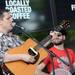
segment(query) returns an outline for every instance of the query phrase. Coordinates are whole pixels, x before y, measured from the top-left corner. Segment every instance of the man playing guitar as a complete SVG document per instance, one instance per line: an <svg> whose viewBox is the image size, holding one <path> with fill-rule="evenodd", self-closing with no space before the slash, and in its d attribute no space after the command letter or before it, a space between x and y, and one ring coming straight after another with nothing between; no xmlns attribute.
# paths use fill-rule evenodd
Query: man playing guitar
<svg viewBox="0 0 75 75"><path fill-rule="evenodd" d="M7 51L7 49L16 47L24 43L23 42L23 41L19 39L19 38L9 32L13 29L13 28L12 24L13 20L10 12L8 11L10 10L2 9L0 11L0 63L2 66L3 62L7 62L21 60L27 62L31 62L31 63L35 61L34 57L29 55L30 54L9 54L5 51Z"/></svg>
<svg viewBox="0 0 75 75"><path fill-rule="evenodd" d="M53 48L52 46L49 50L53 52L54 53L63 60L66 62L64 63L56 57L50 55L49 53L48 55L41 64L38 65L36 69L35 75L53 75L51 74L54 73L56 74L53 74L54 75L64 75L64 72L66 71L68 71L68 74L67 72L65 74L66 75L72 75L70 74L69 73L69 72L73 73L74 72L75 62L75 54L72 49L66 48L64 46L64 42L66 38L66 32L63 30L59 31L53 30L55 31L50 31L51 40L53 44ZM48 70L49 74L42 71L45 67L47 65ZM63 73L61 70L60 70L59 71L60 72L61 71L62 73L56 73L57 72L58 72L58 71L56 71L57 70L58 70L58 69L62 69L63 71ZM52 57L53 59L50 58ZM66 63L68 64L65 64Z"/></svg>

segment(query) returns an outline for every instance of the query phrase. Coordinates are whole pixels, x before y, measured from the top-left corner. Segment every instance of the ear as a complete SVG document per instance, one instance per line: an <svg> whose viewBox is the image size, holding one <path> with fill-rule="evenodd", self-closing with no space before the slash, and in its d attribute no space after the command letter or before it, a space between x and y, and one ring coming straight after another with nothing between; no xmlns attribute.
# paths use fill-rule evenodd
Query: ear
<svg viewBox="0 0 75 75"><path fill-rule="evenodd" d="M2 19L0 19L0 25L2 25Z"/></svg>
<svg viewBox="0 0 75 75"><path fill-rule="evenodd" d="M64 41L66 37L65 36L64 34L62 38Z"/></svg>

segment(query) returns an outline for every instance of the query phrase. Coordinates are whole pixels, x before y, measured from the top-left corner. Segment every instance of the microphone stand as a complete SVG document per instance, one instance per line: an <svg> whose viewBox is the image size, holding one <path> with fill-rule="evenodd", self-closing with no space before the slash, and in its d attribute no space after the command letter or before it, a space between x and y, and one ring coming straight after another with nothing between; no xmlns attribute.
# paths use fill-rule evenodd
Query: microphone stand
<svg viewBox="0 0 75 75"><path fill-rule="evenodd" d="M50 57L52 61L52 71L53 75L55 75L54 65L53 58L54 57L51 53L50 56Z"/></svg>

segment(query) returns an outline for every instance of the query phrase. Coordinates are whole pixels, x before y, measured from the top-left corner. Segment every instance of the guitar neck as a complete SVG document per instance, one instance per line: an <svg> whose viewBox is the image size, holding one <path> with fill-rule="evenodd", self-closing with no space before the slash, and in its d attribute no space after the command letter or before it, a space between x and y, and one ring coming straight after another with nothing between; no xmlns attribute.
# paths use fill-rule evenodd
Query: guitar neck
<svg viewBox="0 0 75 75"><path fill-rule="evenodd" d="M49 34L47 37L40 42L36 41L36 42L39 44L34 47L34 48L37 52L39 49L39 48L43 46L46 47L51 43L50 36Z"/></svg>

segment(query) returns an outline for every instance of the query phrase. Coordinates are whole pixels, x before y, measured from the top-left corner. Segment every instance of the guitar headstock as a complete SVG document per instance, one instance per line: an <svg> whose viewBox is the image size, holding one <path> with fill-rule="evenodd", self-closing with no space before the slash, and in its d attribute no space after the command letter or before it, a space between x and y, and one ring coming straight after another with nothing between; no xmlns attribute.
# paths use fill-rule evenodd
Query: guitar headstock
<svg viewBox="0 0 75 75"><path fill-rule="evenodd" d="M54 28L54 30L59 31L61 30L65 30L70 27L70 21L68 20L63 20L59 25Z"/></svg>
<svg viewBox="0 0 75 75"><path fill-rule="evenodd" d="M62 29L66 29L70 27L70 21L68 20L64 20L60 23L59 27Z"/></svg>

